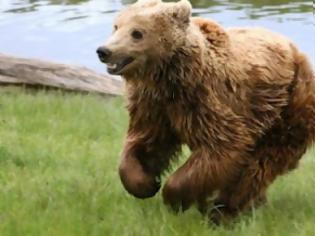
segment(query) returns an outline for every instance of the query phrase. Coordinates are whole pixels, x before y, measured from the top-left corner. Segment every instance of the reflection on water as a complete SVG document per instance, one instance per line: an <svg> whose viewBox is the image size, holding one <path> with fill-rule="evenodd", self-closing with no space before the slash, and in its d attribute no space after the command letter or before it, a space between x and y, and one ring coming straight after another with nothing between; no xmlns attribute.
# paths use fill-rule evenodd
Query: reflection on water
<svg viewBox="0 0 315 236"><path fill-rule="evenodd" d="M81 64L100 71L104 70L103 66L99 63L95 55L95 49L110 34L114 16L124 5L132 3L136 0L10 0L0 0L0 52L9 53L22 56L43 58L75 64ZM312 1L300 0L191 0L194 8L193 14L214 19L226 26L263 26L282 33L291 38L315 61L315 49L313 45L315 41L314 20Z"/></svg>

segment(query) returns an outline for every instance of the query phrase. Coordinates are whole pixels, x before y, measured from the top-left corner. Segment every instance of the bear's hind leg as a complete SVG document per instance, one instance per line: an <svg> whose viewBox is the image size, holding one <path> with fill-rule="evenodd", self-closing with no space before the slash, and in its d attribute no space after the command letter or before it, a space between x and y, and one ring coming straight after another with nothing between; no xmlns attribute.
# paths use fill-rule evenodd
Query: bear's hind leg
<svg viewBox="0 0 315 236"><path fill-rule="evenodd" d="M265 194L268 187L276 178L278 176L296 168L300 159L306 151L308 143L307 136L307 131L301 126L290 127L290 129L281 123L272 129L261 139L257 145L255 150L251 153L252 157L243 170L240 177L231 182L220 194L215 204L220 206L210 213L210 219L216 223L224 221L237 215L238 213L258 206L266 200Z"/></svg>

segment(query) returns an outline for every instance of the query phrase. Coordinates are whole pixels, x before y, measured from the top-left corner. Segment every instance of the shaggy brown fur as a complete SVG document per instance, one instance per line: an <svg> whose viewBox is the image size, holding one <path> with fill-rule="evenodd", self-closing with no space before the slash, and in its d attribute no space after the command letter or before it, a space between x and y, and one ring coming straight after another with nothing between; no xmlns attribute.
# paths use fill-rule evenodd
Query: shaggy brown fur
<svg viewBox="0 0 315 236"><path fill-rule="evenodd" d="M126 57L131 57L135 60L116 73L125 77L130 122L119 171L122 182L128 192L139 198L153 197L160 187L160 176L180 150L183 144L187 144L192 153L187 162L174 173L165 184L163 191L164 202L176 209L186 209L196 202L202 213L207 214L216 222L235 215L239 212L265 201L267 188L278 176L295 168L308 147L315 139L315 83L314 74L307 58L287 39L275 33L259 28L237 28L225 30L215 22L199 18L190 18L191 7L188 1L183 0L177 3L163 3L157 0L139 2L122 12L116 21L116 30L106 46L112 53L108 58L101 58L104 62L118 63ZM214 192L218 193L215 203L220 209L209 212L208 199ZM142 37L131 38L130 34L135 28L142 33Z"/></svg>

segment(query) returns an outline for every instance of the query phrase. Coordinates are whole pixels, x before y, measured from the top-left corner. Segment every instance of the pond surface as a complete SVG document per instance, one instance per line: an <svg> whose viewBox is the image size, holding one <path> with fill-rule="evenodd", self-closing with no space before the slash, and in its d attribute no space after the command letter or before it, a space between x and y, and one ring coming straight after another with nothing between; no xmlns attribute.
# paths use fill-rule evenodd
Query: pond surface
<svg viewBox="0 0 315 236"><path fill-rule="evenodd" d="M26 57L40 58L73 64L82 65L101 72L105 71L103 65L99 63L94 50L109 36L112 30L112 22L117 12L126 5L135 2L131 0L17 0L0 0L0 52ZM313 6L313 2L304 0L197 0L191 1L194 7L193 14L207 18L211 18L226 26L262 26L279 32L289 37L298 44L301 49L309 55L313 63L315 62L315 36Z"/></svg>

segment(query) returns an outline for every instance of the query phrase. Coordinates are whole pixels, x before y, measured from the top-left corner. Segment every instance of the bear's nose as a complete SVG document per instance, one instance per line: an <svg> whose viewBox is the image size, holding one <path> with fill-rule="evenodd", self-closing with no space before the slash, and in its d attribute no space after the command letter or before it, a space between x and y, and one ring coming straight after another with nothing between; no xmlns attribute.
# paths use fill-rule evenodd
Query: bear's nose
<svg viewBox="0 0 315 236"><path fill-rule="evenodd" d="M99 47L96 51L99 57L99 58L102 62L106 62L106 60L108 60L112 54L111 50L107 49L109 48L103 47Z"/></svg>

